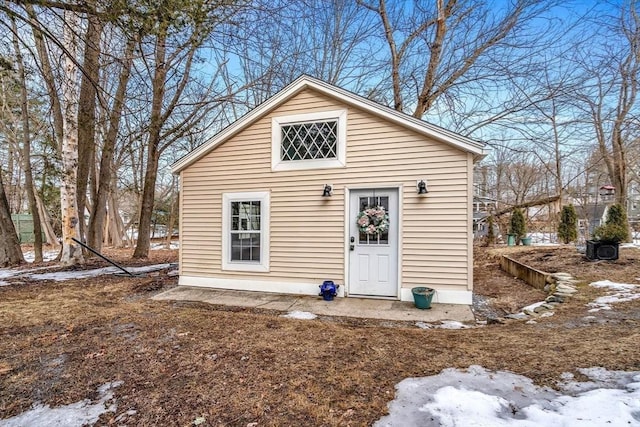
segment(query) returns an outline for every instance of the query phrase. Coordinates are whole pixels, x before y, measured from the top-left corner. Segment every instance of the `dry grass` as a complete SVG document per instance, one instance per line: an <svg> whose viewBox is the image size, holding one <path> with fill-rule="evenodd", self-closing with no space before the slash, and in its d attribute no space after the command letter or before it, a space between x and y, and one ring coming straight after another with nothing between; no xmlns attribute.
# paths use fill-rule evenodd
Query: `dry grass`
<svg viewBox="0 0 640 427"><path fill-rule="evenodd" d="M617 281L628 283L637 283L640 276L640 249L634 248L624 248L619 251L620 258L616 261L590 261L582 254L570 246L529 249L525 247L516 248L512 255L517 259L539 269L549 272L567 272L587 282L610 279L613 274Z"/></svg>
<svg viewBox="0 0 640 427"><path fill-rule="evenodd" d="M148 297L157 291L174 285L175 279L161 276L132 279L109 277L60 283L25 283L0 289L0 419L19 414L37 401L56 406L95 396L97 385L120 379L124 383L116 390L117 412L103 415L99 424L111 425L116 417L133 408L137 413L121 421L130 425L190 425L195 418L204 415L207 425L245 426L255 421L261 426L290 425L368 425L386 413L386 405L394 397L394 385L406 377L432 375L448 367L465 367L476 363L490 369L505 369L533 378L537 384L553 385L561 373L578 367L603 366L609 369L640 370L640 356L637 351L640 333L640 301L624 304L614 313L602 314L602 322L585 322L587 288L552 316L532 326L517 322L468 330L420 330L406 323L383 328L376 322L329 319L302 321L280 318L279 313L262 310L237 309L201 304L182 304L149 301ZM477 289L504 306L497 309L507 311L510 305L523 305L540 296L521 283L501 274L481 248L483 263L476 266ZM600 266L609 279L616 279L616 264ZM153 262L170 259L175 253L154 254ZM566 256L561 249L542 265L553 265L553 258ZM566 258L561 264L569 269Z"/></svg>
<svg viewBox="0 0 640 427"><path fill-rule="evenodd" d="M475 308L476 316L483 317L500 316L517 311L524 306L543 300L546 296L544 292L534 288L501 270L499 266L499 259L506 248L490 249L476 246L474 257L474 292L482 297L490 306L486 313L478 308L477 303Z"/></svg>

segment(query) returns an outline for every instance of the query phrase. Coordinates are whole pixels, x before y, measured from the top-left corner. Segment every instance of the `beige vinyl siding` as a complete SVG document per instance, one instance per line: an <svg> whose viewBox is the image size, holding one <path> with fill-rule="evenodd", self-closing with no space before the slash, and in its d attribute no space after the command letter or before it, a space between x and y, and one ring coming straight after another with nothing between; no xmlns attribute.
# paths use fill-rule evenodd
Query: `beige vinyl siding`
<svg viewBox="0 0 640 427"><path fill-rule="evenodd" d="M470 290L470 207L469 202L472 156L445 144L429 140L421 135L307 89L298 94L225 142L181 172L181 275L226 278L253 278L262 281L320 282L328 278L344 284L345 256L345 188L402 187L400 202L402 209L402 224L400 272L403 288L419 285L435 286L441 289ZM347 142L346 167L309 170L271 172L271 117L347 108ZM237 272L221 270L222 193L270 191L270 272ZM429 194L418 197L415 188L416 179L428 179ZM324 183L333 183L333 197L321 198Z"/></svg>

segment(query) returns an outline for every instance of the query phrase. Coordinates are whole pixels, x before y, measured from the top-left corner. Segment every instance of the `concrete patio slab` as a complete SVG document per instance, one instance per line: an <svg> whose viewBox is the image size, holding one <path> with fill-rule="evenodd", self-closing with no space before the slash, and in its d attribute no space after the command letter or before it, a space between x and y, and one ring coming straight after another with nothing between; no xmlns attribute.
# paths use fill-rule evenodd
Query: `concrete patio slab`
<svg viewBox="0 0 640 427"><path fill-rule="evenodd" d="M429 310L416 309L413 303L382 299L348 298L337 298L332 301L325 301L320 297L232 290L226 290L198 287L178 286L151 298L162 301L191 301L230 306L270 309L284 312L297 311L311 312L317 315L329 316L365 318L384 320L403 321L437 322L444 320L452 320L462 322L474 322L474 317L470 306L454 304L433 304Z"/></svg>

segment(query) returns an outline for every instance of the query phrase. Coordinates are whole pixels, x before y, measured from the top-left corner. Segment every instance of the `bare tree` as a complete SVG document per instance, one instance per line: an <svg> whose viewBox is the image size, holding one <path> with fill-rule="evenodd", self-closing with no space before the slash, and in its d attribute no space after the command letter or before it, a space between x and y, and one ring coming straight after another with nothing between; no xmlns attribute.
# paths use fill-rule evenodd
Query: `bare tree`
<svg viewBox="0 0 640 427"><path fill-rule="evenodd" d="M92 207L88 235L88 242L90 246L99 251L103 242L103 235L105 228L105 222L107 203L114 190L113 181L114 157L117 140L119 133L121 120L126 99L125 100L127 86L130 77L133 60L134 50L137 40L131 37L126 44L116 91L114 97L113 106L109 114L108 126L102 146L98 180L98 186L95 199ZM111 220L120 214L112 209L110 215Z"/></svg>
<svg viewBox="0 0 640 427"><path fill-rule="evenodd" d="M8 203L2 180L2 173L0 170L0 267L4 267L16 265L24 262L24 259L15 229L12 221Z"/></svg>
<svg viewBox="0 0 640 427"><path fill-rule="evenodd" d="M78 126L78 157L77 180L77 200L79 219L79 228L81 237L85 235L85 224L84 215L86 206L88 182L95 167L96 127L96 105L98 97L98 87L100 67L99 59L101 52L101 39L103 24L96 14L88 14L87 19L87 27L84 37L84 56L82 64L83 69L79 91Z"/></svg>
<svg viewBox="0 0 640 427"><path fill-rule="evenodd" d="M33 223L34 243L34 262L43 262L42 244L43 245L41 220L36 199L35 189L31 164L31 130L29 108L29 99L27 91L27 85L25 68L20 45L18 39L18 31L15 19L12 19L13 39L18 75L21 84L20 95L22 127L22 156L25 179L25 185L29 203L29 209L32 216Z"/></svg>
<svg viewBox="0 0 640 427"><path fill-rule="evenodd" d="M194 130L196 124L204 120L212 108L220 102L212 93L215 74L208 85L203 85L192 73L199 49L218 24L227 22L236 11L234 7L203 2L195 2L185 9L182 3L169 1L158 6L154 11L153 27L149 33L151 52L151 58L145 58L151 85L151 108L146 134L146 166L139 212L138 237L133 258L147 258L150 247L151 222L154 206L156 181L160 157L165 149ZM143 41L141 49L146 49Z"/></svg>
<svg viewBox="0 0 640 427"><path fill-rule="evenodd" d="M525 28L527 24L549 8L548 2L532 0L522 0L506 3L500 8L482 1L438 0L431 2L413 1L409 7L403 2L356 0L359 4L378 16L389 54L389 70L393 99L393 108L402 111L412 108L414 117L421 118L434 107L440 98L446 98L445 104L458 97L463 98L470 93L469 88L487 85L498 88L504 79L506 70L510 70L509 75L515 73L515 64L519 64L520 72L526 73L525 66L547 40Z"/></svg>
<svg viewBox="0 0 640 427"><path fill-rule="evenodd" d="M64 120L63 118L62 105L59 94L53 67L49 55L49 50L45 36L46 32L39 20L34 7L30 4L26 4L25 9L32 29L34 44L39 62L39 69L45 85L50 106L55 138L58 148L61 147L63 136Z"/></svg>
<svg viewBox="0 0 640 427"><path fill-rule="evenodd" d="M576 160L587 153L590 147L581 140L578 130L579 121L570 100L572 92L579 87L580 80L573 66L566 63L561 55L557 54L558 59L547 61L543 70L536 76L531 76L527 85L523 87L519 82L514 82L514 88L519 91L526 107L520 114L503 118L499 126L509 126L513 135L520 136L514 148L531 153L531 160L541 167L540 179L548 176L552 178L547 186L548 196L557 195L557 203L549 209L559 215L566 185L570 185L583 172L581 168L572 167L571 160ZM577 44L567 43L571 48Z"/></svg>
<svg viewBox="0 0 640 427"><path fill-rule="evenodd" d="M628 194L628 165L627 152L632 141L637 141L640 131L637 98L640 76L640 19L635 1L619 5L618 17L601 16L597 22L599 28L604 32L601 36L606 40L601 49L583 49L577 59L577 66L583 71L584 86L575 93L576 106L585 112L585 121L591 128L591 134L597 142L600 154L605 163L611 183L615 188L615 200L626 209Z"/></svg>

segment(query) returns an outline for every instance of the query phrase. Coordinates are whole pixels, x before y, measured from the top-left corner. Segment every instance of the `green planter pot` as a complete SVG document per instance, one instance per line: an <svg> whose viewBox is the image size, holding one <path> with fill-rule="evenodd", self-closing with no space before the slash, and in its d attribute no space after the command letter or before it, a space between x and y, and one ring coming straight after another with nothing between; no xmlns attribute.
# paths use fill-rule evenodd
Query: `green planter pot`
<svg viewBox="0 0 640 427"><path fill-rule="evenodd" d="M413 287L412 292L416 308L421 309L430 309L432 300L435 290L427 287Z"/></svg>
<svg viewBox="0 0 640 427"><path fill-rule="evenodd" d="M525 237L521 239L523 245L526 246L530 246L531 244L532 238L530 237Z"/></svg>
<svg viewBox="0 0 640 427"><path fill-rule="evenodd" d="M507 237L507 245L510 246L514 246L515 244L516 239L516 235L512 234L508 234Z"/></svg>

